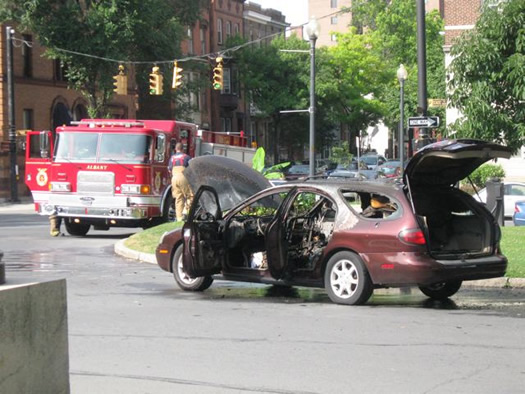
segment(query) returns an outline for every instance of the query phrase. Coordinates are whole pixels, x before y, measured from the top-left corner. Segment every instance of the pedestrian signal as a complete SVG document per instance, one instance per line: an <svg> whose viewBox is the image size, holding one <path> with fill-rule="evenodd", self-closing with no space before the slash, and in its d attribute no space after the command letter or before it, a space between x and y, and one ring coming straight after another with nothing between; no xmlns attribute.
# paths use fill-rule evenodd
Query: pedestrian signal
<svg viewBox="0 0 525 394"><path fill-rule="evenodd" d="M126 95L127 93L127 77L124 72L124 67L123 65L119 65L119 73L115 76L113 76L114 81L113 86L114 84L114 88L113 90L116 94L121 95Z"/></svg>
<svg viewBox="0 0 525 394"><path fill-rule="evenodd" d="M223 86L223 58L221 57L217 57L216 60L217 65L216 66L213 70L213 89L216 90L222 90Z"/></svg>
<svg viewBox="0 0 525 394"><path fill-rule="evenodd" d="M154 66L152 69L152 73L149 74L149 81L150 95L162 95L163 93L163 76L160 72L160 70L158 66Z"/></svg>
<svg viewBox="0 0 525 394"><path fill-rule="evenodd" d="M178 66L176 60L174 63L173 75L172 88L173 89L175 89L179 87L182 83L182 73L183 69L179 67Z"/></svg>

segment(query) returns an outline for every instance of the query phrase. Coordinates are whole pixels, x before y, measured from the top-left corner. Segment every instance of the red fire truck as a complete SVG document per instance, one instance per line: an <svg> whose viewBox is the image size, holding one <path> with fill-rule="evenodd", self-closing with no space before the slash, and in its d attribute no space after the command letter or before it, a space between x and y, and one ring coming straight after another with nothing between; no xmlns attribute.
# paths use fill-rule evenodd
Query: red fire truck
<svg viewBox="0 0 525 394"><path fill-rule="evenodd" d="M54 142L50 131L31 131L26 134L26 169L25 182L32 193L36 211L42 215L56 214L64 220L67 232L72 235L81 236L86 235L92 225L97 230L106 230L112 227L148 227L168 220L173 203L168 161L176 143L181 142L186 153L193 157L202 154L219 154L232 156L248 163L256 150L246 147L246 140L243 136L199 130L195 124L176 121L155 120L86 119L68 126L58 127Z"/></svg>

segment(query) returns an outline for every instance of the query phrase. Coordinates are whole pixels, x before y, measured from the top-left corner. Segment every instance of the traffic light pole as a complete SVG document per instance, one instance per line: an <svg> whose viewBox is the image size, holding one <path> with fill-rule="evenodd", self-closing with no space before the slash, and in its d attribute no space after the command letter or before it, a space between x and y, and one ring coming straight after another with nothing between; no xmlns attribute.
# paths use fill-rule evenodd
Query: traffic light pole
<svg viewBox="0 0 525 394"><path fill-rule="evenodd" d="M14 87L13 58L13 48L12 37L14 34L14 30L9 26L6 27L7 71L7 82L8 104L9 141L10 169L10 178L11 202L19 202L18 195L17 175L16 140L15 115Z"/></svg>
<svg viewBox="0 0 525 394"><path fill-rule="evenodd" d="M417 53L418 75L418 110L419 116L427 116L427 84L426 61L426 45L425 22L425 0L416 0L417 9L416 7L417 29ZM426 129L422 129L422 134L426 134Z"/></svg>

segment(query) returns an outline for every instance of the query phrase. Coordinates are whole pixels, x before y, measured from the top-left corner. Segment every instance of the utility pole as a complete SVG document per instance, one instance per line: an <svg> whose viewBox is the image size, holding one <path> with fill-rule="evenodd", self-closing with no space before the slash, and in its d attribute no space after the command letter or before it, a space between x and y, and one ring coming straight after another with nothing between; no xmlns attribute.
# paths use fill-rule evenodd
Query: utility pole
<svg viewBox="0 0 525 394"><path fill-rule="evenodd" d="M417 53L418 75L418 107L417 111L420 116L427 116L427 85L426 62L426 44L425 21L425 0L416 0L417 10L416 8L417 24ZM420 133L426 135L426 129L421 127Z"/></svg>
<svg viewBox="0 0 525 394"><path fill-rule="evenodd" d="M10 167L10 178L11 202L19 202L18 196L17 175L18 171L16 153L16 139L15 116L14 86L13 57L13 47L12 38L14 34L14 29L7 25L6 30L7 70L8 115L9 131L9 145Z"/></svg>

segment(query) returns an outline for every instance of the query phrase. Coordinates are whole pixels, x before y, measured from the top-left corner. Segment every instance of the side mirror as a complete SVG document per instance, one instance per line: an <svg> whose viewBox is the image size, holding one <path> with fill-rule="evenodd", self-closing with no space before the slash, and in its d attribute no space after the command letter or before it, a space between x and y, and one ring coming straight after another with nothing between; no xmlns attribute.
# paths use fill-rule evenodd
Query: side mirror
<svg viewBox="0 0 525 394"><path fill-rule="evenodd" d="M41 131L39 135L40 150L40 154L41 158L48 158L49 154L49 136L47 131Z"/></svg>
<svg viewBox="0 0 525 394"><path fill-rule="evenodd" d="M166 147L165 140L165 135L163 134L159 134L156 139L156 145L155 160L158 162L163 162L165 157L165 151Z"/></svg>

